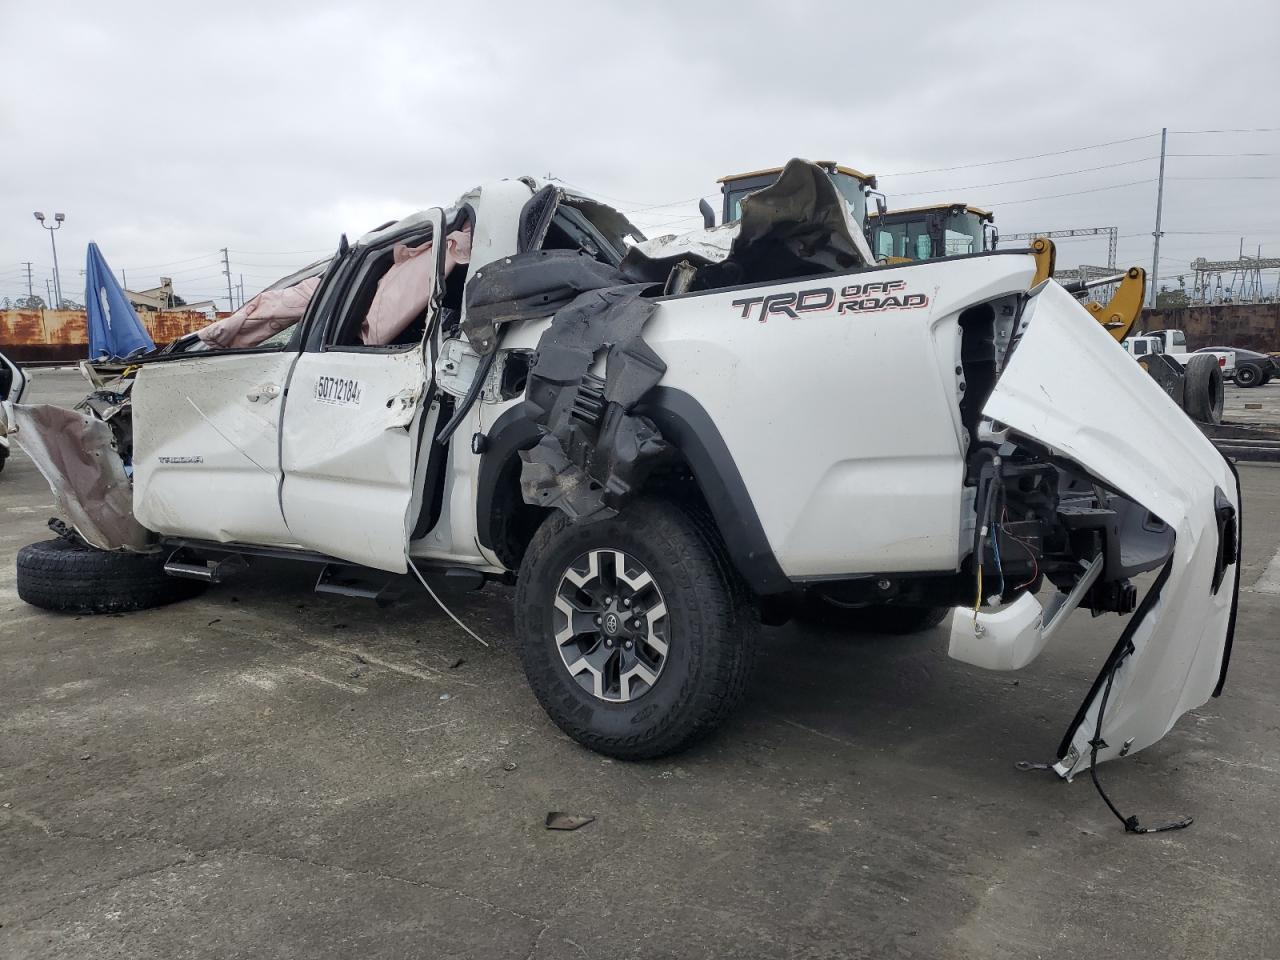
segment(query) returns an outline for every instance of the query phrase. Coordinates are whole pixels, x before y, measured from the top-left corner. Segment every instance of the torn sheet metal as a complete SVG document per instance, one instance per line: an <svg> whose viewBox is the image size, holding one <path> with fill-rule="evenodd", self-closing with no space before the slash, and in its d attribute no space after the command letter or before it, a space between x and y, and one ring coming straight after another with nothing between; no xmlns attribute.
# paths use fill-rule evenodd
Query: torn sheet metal
<svg viewBox="0 0 1280 960"><path fill-rule="evenodd" d="M861 230L852 218L846 201L821 166L793 158L773 184L744 198L740 221L679 236L665 237L639 245L636 252L650 258L706 260L687 289L706 290L746 283L759 283L850 270L876 262Z"/></svg>
<svg viewBox="0 0 1280 960"><path fill-rule="evenodd" d="M1174 529L1174 553L1136 611L1067 732L1054 770L1067 779L1088 767L1107 675L1118 664L1100 730L1099 762L1135 752L1161 739L1183 713L1201 705L1222 688L1238 597L1240 495L1231 466L1195 426L1094 319L1054 282L1030 302L1030 322L982 413L1048 446Z"/></svg>
<svg viewBox="0 0 1280 960"><path fill-rule="evenodd" d="M674 257L698 257L709 263L722 261L728 257L739 232L739 220L720 226L684 234L668 234L652 238L636 245L636 249L650 258L659 259Z"/></svg>
<svg viewBox="0 0 1280 960"><path fill-rule="evenodd" d="M87 543L100 549L144 552L152 548L150 533L135 520L132 508L132 486L120 457L114 448L112 429L105 422L65 408L49 405L17 405L9 405L10 428L19 444L36 465L52 489L57 504Z"/></svg>
<svg viewBox="0 0 1280 960"><path fill-rule="evenodd" d="M530 250L487 265L469 280L463 329L475 350L484 356L497 349L504 323L554 316L541 338L525 392L544 435L536 446L523 453L522 492L527 503L559 508L576 520L611 517L669 449L652 422L630 411L665 374L665 364L640 336L656 308L655 296L851 269L873 262L866 242L850 218L845 201L820 166L793 159L776 182L746 200L742 220L731 228L705 232L716 239L700 254L696 243L655 247L658 258L633 247L616 268L580 251ZM522 217L522 236L544 232L552 197L544 191L531 200ZM587 373L601 351L607 351L606 372L602 380Z"/></svg>
<svg viewBox="0 0 1280 960"><path fill-rule="evenodd" d="M536 409L534 420L545 430L541 443L523 454L522 491L527 502L561 509L575 519L609 517L667 448L652 423L629 412L665 371L665 365L640 338L641 329L657 307L647 295L659 291L650 282L635 282L628 273L575 251L536 251L507 258L480 271L468 286L465 331L478 351L496 346L496 323L555 315L538 343L536 364L530 369L526 397ZM599 350L608 350L604 381L587 375Z"/></svg>

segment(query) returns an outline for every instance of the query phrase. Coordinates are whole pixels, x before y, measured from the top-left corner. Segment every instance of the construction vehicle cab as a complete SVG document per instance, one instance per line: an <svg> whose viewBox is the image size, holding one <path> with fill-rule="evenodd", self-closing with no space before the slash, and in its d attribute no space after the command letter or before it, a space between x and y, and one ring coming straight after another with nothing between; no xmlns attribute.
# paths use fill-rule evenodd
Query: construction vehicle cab
<svg viewBox="0 0 1280 960"><path fill-rule="evenodd" d="M991 251L996 248L998 237L992 212L962 203L950 203L870 213L868 232L871 247L877 258L891 262L915 261Z"/></svg>
<svg viewBox="0 0 1280 960"><path fill-rule="evenodd" d="M865 231L867 225L867 200L869 193L876 189L876 177L830 161L816 161L817 165L823 169L848 203L851 215L859 227ZM721 185L722 197L722 224L740 219L742 202L747 196L773 184L782 172L782 166L744 173L727 175L716 181Z"/></svg>

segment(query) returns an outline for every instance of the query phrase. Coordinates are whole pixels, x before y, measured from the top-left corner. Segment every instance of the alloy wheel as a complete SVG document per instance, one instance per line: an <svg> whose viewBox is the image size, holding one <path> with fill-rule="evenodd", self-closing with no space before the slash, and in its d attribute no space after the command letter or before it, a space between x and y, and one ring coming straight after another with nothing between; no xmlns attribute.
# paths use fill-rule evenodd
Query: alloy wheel
<svg viewBox="0 0 1280 960"><path fill-rule="evenodd" d="M601 700L628 703L654 688L667 662L669 642L667 609L661 590L649 570L634 557L615 548L594 548L576 559L561 576L555 595L555 643L566 670L582 688Z"/></svg>

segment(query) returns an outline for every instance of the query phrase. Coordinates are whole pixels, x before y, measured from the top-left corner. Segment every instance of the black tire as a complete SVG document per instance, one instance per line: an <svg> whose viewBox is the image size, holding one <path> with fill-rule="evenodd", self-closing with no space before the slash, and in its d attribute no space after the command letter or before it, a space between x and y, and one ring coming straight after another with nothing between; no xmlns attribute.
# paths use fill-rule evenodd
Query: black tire
<svg viewBox="0 0 1280 960"><path fill-rule="evenodd" d="M95 614L137 611L189 598L201 592L204 585L196 581L173 578L164 574L164 554L135 554L104 551L62 539L52 539L23 546L17 554L17 590L20 598L31 605L51 611L82 614Z"/></svg>
<svg viewBox="0 0 1280 960"><path fill-rule="evenodd" d="M1183 408L1193 420L1204 423L1216 424L1221 423L1224 398L1222 373L1217 358L1209 354L1196 354L1191 357L1185 368L1184 395Z"/></svg>
<svg viewBox="0 0 1280 960"><path fill-rule="evenodd" d="M1273 370L1268 370L1263 373L1260 385L1264 386L1272 380L1273 374Z"/></svg>
<svg viewBox="0 0 1280 960"><path fill-rule="evenodd" d="M1238 387L1245 388L1251 388L1260 385L1264 382L1262 371L1257 366L1250 364L1238 365L1235 371L1235 382Z"/></svg>
<svg viewBox="0 0 1280 960"><path fill-rule="evenodd" d="M574 524L558 511L544 521L529 546L520 568L515 599L516 637L527 678L538 701L560 729L583 746L609 756L631 760L655 758L681 750L715 730L741 701L754 663L758 621L746 597L746 589L728 561L712 524L669 503L643 499L627 506L615 519ZM555 606L569 571L596 551L619 550L650 574L667 611L662 623L667 649L654 683L630 700L606 700L584 686L584 674L572 675L567 661L578 655L572 645L605 644L604 632L587 631L561 647L554 634L568 620ZM609 654L590 646L606 657L623 657L620 647Z"/></svg>
<svg viewBox="0 0 1280 960"><path fill-rule="evenodd" d="M922 632L938 626L950 613L953 608L946 606L923 607L888 604L877 604L865 606L850 606L831 599L815 590L809 590L804 599L801 614L806 621L858 633L904 635Z"/></svg>

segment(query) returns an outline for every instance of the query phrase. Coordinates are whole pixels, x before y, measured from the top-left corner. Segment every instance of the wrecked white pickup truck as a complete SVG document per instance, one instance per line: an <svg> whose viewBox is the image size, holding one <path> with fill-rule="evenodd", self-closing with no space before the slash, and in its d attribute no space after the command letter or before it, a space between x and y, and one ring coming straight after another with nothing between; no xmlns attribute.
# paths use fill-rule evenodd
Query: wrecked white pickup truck
<svg viewBox="0 0 1280 960"><path fill-rule="evenodd" d="M995 670L1019 669L1035 658L1073 609L1130 614L1111 655L1062 740L1055 769L1063 776L1155 743L1182 714L1222 689L1236 610L1240 493L1232 467L1094 319L1054 281L1033 283L1038 265L1029 251L1012 250L877 267L838 194L818 167L794 160L774 185L748 198L721 260L688 253L655 260L631 246L632 226L611 207L530 179L504 180L340 246L299 321L254 346L182 340L141 361L127 378L132 422L123 430L109 410L71 419L16 405L9 420L50 480L84 540L113 554L62 541L29 547L18 585L25 600L53 608L114 609L172 598L155 585L167 573L216 580L267 555L320 563L322 588L356 571L404 574L420 569L515 581L518 645L533 691L558 726L589 748L628 759L668 754L716 727L741 697L753 659L754 625L798 610L904 631L950 621L950 655ZM151 564L147 590L130 599L121 576L98 586L82 571L118 563ZM409 306L388 310L393 267L428 264ZM1154 574L1140 599L1132 578Z"/></svg>

